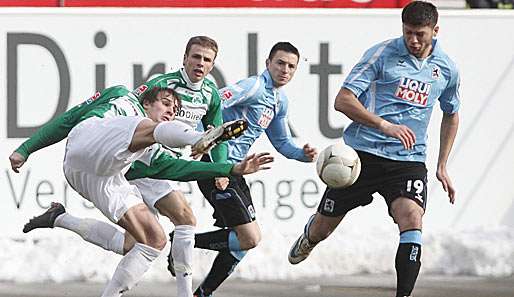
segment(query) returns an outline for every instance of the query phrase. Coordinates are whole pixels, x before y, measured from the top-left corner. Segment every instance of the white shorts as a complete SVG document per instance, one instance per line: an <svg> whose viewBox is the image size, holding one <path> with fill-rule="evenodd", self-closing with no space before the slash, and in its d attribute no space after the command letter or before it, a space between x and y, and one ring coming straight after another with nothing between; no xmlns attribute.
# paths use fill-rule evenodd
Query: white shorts
<svg viewBox="0 0 514 297"><path fill-rule="evenodd" d="M132 162L141 156L146 150L141 150L134 153L127 150L138 124L145 117L126 117L104 118L92 117L80 123L71 130L66 147L64 163L64 173L67 180L74 189L85 198L90 201L108 218L115 223L133 206L143 203L140 191L125 179L124 174Z"/></svg>
<svg viewBox="0 0 514 297"><path fill-rule="evenodd" d="M169 193L173 191L179 191L180 189L178 182L169 180L163 180L147 178L142 178L129 181L130 184L136 186L141 194L144 202L153 213L159 213L155 207L155 203Z"/></svg>

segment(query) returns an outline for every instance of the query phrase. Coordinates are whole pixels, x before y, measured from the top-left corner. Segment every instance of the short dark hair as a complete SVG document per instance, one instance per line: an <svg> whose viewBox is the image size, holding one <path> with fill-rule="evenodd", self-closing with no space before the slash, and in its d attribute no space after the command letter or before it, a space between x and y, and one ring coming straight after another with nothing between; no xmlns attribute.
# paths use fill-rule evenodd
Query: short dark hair
<svg viewBox="0 0 514 297"><path fill-rule="evenodd" d="M296 55L298 59L300 59L300 55L298 49L290 43L288 42L277 42L271 49L268 58L270 60L272 60L277 51L283 51L294 54Z"/></svg>
<svg viewBox="0 0 514 297"><path fill-rule="evenodd" d="M404 7L402 13L402 20L403 24L419 27L420 26L429 26L433 28L436 26L438 19L438 15L437 8L432 3L423 1L413 1Z"/></svg>
<svg viewBox="0 0 514 297"><path fill-rule="evenodd" d="M151 104L159 100L156 96L162 91L169 92L175 99L179 108L181 107L181 102L180 98L177 94L174 89L167 87L160 87L156 86L151 89L146 91L145 91L139 99L140 104L142 105L146 102L150 103Z"/></svg>
<svg viewBox="0 0 514 297"><path fill-rule="evenodd" d="M218 46L216 41L213 39L209 37L205 36L195 36L191 38L190 38L186 46L185 55L187 56L192 46L196 44L206 48L212 49L215 53L215 57L213 58L216 58L218 50Z"/></svg>

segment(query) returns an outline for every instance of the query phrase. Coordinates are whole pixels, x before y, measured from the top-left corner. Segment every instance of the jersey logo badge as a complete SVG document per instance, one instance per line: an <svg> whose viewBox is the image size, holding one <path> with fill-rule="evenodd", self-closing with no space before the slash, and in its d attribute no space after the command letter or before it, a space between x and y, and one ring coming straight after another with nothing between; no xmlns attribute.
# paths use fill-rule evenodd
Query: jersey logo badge
<svg viewBox="0 0 514 297"><path fill-rule="evenodd" d="M195 94L192 98L192 103L195 104L202 104L202 100L203 101L201 96L197 94Z"/></svg>
<svg viewBox="0 0 514 297"><path fill-rule="evenodd" d="M335 201L327 198L323 206L323 210L327 212L332 213L334 211L335 205Z"/></svg>
<svg viewBox="0 0 514 297"><path fill-rule="evenodd" d="M434 65L432 71L432 78L437 79L439 79L440 75L440 69L439 67Z"/></svg>
<svg viewBox="0 0 514 297"><path fill-rule="evenodd" d="M265 108L261 115L260 120L259 118L258 123L262 128L266 129L269 125L270 123L273 118L273 110L270 108Z"/></svg>
<svg viewBox="0 0 514 297"><path fill-rule="evenodd" d="M148 86L144 84L140 86L133 92L136 97L142 96L140 95L143 94L147 89L148 91Z"/></svg>
<svg viewBox="0 0 514 297"><path fill-rule="evenodd" d="M431 84L423 82L410 78L402 77L395 93L396 97L407 101L425 106L427 105L430 92L431 88Z"/></svg>
<svg viewBox="0 0 514 297"><path fill-rule="evenodd" d="M96 93L85 101L85 104L89 104L91 103L100 97L101 93L97 91Z"/></svg>
<svg viewBox="0 0 514 297"><path fill-rule="evenodd" d="M233 96L232 92L228 89L227 89L223 91L222 95L222 99L224 100L228 100L232 98Z"/></svg>
<svg viewBox="0 0 514 297"><path fill-rule="evenodd" d="M397 66L405 67L405 61L403 59L399 59L397 63Z"/></svg>

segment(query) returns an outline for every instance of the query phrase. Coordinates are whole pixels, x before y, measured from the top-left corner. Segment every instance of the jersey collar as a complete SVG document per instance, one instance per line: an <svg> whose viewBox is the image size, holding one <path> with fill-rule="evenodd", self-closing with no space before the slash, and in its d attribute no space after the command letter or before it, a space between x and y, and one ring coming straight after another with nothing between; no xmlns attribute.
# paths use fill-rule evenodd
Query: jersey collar
<svg viewBox="0 0 514 297"><path fill-rule="evenodd" d="M265 85L266 89L279 89L275 87L274 88L273 81L270 74L268 70L266 70L262 73L262 77L263 76L265 81Z"/></svg>
<svg viewBox="0 0 514 297"><path fill-rule="evenodd" d="M201 89L204 79L203 79L196 83L191 82L191 81L188 76L184 69L185 68L182 68L179 70L186 83L188 87L194 90L201 90Z"/></svg>

